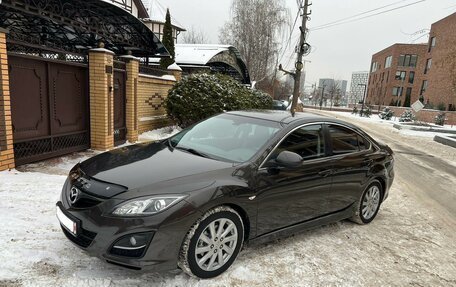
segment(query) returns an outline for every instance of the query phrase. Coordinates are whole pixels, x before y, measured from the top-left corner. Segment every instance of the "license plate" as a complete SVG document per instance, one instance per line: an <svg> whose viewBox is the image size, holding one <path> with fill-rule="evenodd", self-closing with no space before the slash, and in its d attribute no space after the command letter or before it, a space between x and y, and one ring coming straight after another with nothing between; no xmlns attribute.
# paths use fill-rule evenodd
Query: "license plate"
<svg viewBox="0 0 456 287"><path fill-rule="evenodd" d="M69 232L75 236L77 235L77 226L76 222L75 222L69 218L64 214L59 206L56 206L56 214L59 221Z"/></svg>

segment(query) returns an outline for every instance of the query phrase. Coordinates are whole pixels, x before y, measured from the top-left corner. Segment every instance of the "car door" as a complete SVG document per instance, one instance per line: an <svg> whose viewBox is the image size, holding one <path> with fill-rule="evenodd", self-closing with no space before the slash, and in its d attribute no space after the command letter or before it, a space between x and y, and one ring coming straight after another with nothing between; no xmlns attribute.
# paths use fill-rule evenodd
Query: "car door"
<svg viewBox="0 0 456 287"><path fill-rule="evenodd" d="M331 173L332 163L327 157L327 145L323 125L319 124L299 127L285 137L282 141L273 151L259 170L257 176L257 186L256 191L258 203L257 234L261 235L284 227L302 222L325 214L327 198L330 194L331 186ZM273 161L281 151L290 151L298 154L304 159L300 167L280 167Z"/></svg>
<svg viewBox="0 0 456 287"><path fill-rule="evenodd" d="M331 195L328 202L329 211L337 211L348 207L360 197L363 186L368 179L368 172L373 163L372 156L371 143L354 130L345 126L334 124L328 124L328 133L333 161L332 188Z"/></svg>

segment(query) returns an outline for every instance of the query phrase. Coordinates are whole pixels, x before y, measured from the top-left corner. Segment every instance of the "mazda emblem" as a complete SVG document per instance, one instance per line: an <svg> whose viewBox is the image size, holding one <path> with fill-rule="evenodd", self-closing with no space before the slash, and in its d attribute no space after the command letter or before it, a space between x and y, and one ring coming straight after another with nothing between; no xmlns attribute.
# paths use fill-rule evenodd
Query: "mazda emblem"
<svg viewBox="0 0 456 287"><path fill-rule="evenodd" d="M71 204L74 204L78 199L79 195L79 191L76 187L72 187L70 191L69 197Z"/></svg>

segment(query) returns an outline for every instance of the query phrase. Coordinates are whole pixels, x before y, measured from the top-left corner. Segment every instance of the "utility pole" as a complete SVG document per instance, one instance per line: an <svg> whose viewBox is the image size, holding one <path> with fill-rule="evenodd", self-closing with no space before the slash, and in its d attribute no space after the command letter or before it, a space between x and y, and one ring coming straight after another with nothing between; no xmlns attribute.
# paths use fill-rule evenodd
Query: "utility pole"
<svg viewBox="0 0 456 287"><path fill-rule="evenodd" d="M358 84L358 86L363 86L364 88L363 92L362 105L360 113L361 118L362 117L364 113L365 100L366 96L367 88L367 84Z"/></svg>
<svg viewBox="0 0 456 287"><path fill-rule="evenodd" d="M324 92L326 86L327 85L323 84L321 97L320 98L319 107L320 105L320 110L322 110L322 106L323 102Z"/></svg>
<svg viewBox="0 0 456 287"><path fill-rule="evenodd" d="M304 0L304 6L298 9L303 9L302 22L301 28L299 27L301 35L300 36L299 46L297 48L297 59L295 65L295 72L291 72L283 69L281 64L279 65L279 69L287 74L291 75L294 79L294 86L292 103L291 107L291 111L293 118L295 115L296 109L300 92L300 87L302 70L304 66L303 61L303 56L309 51L310 47L306 42L307 27L306 29L308 17L311 13L308 13L308 9L311 4L308 4L309 0Z"/></svg>

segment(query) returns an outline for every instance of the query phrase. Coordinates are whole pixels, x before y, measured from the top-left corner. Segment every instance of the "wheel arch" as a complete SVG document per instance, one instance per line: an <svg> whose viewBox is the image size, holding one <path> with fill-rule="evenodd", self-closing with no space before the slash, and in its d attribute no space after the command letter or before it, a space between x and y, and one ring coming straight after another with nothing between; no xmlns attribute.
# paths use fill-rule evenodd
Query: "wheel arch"
<svg viewBox="0 0 456 287"><path fill-rule="evenodd" d="M244 228L244 241L248 241L249 237L251 233L251 226L250 219L246 211L240 206L233 203L227 203L225 204L220 205L223 206L227 206L233 209L240 215L243 222Z"/></svg>

